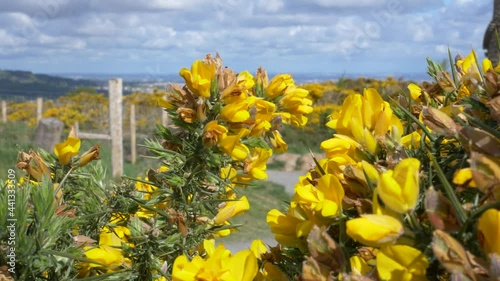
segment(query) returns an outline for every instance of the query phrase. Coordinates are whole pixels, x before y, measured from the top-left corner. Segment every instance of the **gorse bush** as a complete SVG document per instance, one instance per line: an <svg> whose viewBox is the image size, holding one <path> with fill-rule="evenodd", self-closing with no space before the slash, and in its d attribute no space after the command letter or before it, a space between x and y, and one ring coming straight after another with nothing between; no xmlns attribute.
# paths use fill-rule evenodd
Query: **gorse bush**
<svg viewBox="0 0 500 281"><path fill-rule="evenodd" d="M288 147L280 132L285 126L304 127L313 113L312 101L317 96L296 85L289 74L280 74L269 80L265 71L260 67L254 76L246 71L237 74L224 66L219 56L206 58L180 71L186 86L173 85L171 93L157 102L168 112L172 122L168 127L158 126L155 137L145 144L158 166L145 172L143 179L126 178L113 184L104 181L104 170L97 161L101 147L96 146L83 153L79 152L80 140L73 133L51 153L40 151L20 152L17 167L28 174L17 183L11 175L4 181L0 200L13 203L0 206L0 216L15 219L14 227L2 220L0 229L1 271L5 277L22 280L396 280L495 280L500 277L500 149L498 125L500 113L500 67L494 68L486 58L480 65L473 53L454 62L451 73L429 60L428 71L434 81L408 85L408 89L397 94L381 93L374 87L348 92L328 117L323 108L316 110L333 134L319 144L327 158L315 159L316 167L297 180L293 197L285 212L273 208L267 215L267 222L278 244L270 247L257 238L246 249L233 254L216 240L238 230L230 219L250 209L247 197L238 197L238 188L252 188L251 181L267 179L266 162L272 154L286 151ZM399 82L393 81L382 87L396 87Z"/></svg>
<svg viewBox="0 0 500 281"><path fill-rule="evenodd" d="M265 70L259 69L255 78L248 71L236 74L227 68L223 68L221 58L208 56L202 61L196 61L190 69L182 69L180 73L187 83L183 88L174 85L166 100L157 99L157 103L170 113L171 125L167 128L158 126L157 139L147 141L146 146L158 163L157 169L145 171L145 178L128 180L112 185L103 183L102 167L87 164L99 157L100 146L93 147L83 154L79 153L80 141L73 131L64 142L55 146L54 155L32 151L20 153L17 166L28 174L28 179L15 191L28 194L23 206L29 209L33 200L29 192L54 192L54 197L43 202L48 206L43 210L59 210L41 229L42 240L50 236L53 244L43 244L42 247L16 248L23 256L17 260L15 272L10 272L14 277L37 279L79 278L93 280L137 279L144 280L175 278L175 260L179 257L205 256L213 239L226 236L237 230L237 225L232 225L229 220L249 209L248 198L237 196L237 188L246 188L253 179L266 179L266 161L273 153L286 151L288 147L278 131L285 125L304 126L312 109L307 91L296 86L290 75L278 75L269 81ZM255 275L253 270L240 267L241 258L235 259L232 276L239 281L238 274ZM22 225L29 225L38 219L38 212L22 212ZM237 256L248 260L257 270L257 258L248 250ZM58 220L64 220L64 227L59 227L56 233L51 231ZM31 260L40 256L46 258L34 265ZM218 275L229 268L225 267L213 274ZM5 201L10 188L4 189ZM19 240L29 239L20 235ZM8 231L1 235L8 237ZM50 251L41 251L47 247Z"/></svg>

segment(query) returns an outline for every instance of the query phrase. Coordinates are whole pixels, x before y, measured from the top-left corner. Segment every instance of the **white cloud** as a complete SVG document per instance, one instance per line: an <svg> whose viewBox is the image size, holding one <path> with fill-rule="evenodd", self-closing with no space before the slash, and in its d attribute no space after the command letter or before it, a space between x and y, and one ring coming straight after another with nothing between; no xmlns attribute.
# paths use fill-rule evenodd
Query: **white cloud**
<svg viewBox="0 0 500 281"><path fill-rule="evenodd" d="M456 0L462 2L448 5L434 0L267 0L188 0L184 1L170 0L137 1L133 0L84 1L74 0L48 0L43 3L35 0L20 1L0 1L0 44L15 46L15 57L5 59L7 51L2 50L3 59L0 68L6 68L10 65L23 65L28 68L35 67L29 63L33 57L43 57L49 54L59 54L58 60L66 62L66 68L77 67L82 70L90 71L98 66L101 71L129 69L127 60L134 60L134 66L143 64L142 70L151 63L165 65L164 71L177 72L177 64L186 65L209 52L220 51L223 57L243 68L243 64L271 64L277 69L282 66L295 67L302 70L315 68L319 65L330 70L351 68L364 63L387 69L392 66L372 62L376 59L380 61L422 60L425 65L425 56L443 56L443 46L453 46L458 51L480 46L486 25L491 17L491 2ZM43 69L50 69L52 61L37 66ZM106 69L102 69L101 61L107 61Z"/></svg>
<svg viewBox="0 0 500 281"><path fill-rule="evenodd" d="M282 9L284 6L285 5L284 0L258 0L256 6L258 10L258 11L275 12L276 12Z"/></svg>
<svg viewBox="0 0 500 281"><path fill-rule="evenodd" d="M311 0L308 2L314 3L322 7L371 7L385 4L386 1L382 0L359 0L355 1L349 0ZM306 1L308 0L303 0Z"/></svg>
<svg viewBox="0 0 500 281"><path fill-rule="evenodd" d="M429 40L433 38L433 31L432 27L428 24L424 23L417 23L413 31L413 41L418 42L424 42Z"/></svg>

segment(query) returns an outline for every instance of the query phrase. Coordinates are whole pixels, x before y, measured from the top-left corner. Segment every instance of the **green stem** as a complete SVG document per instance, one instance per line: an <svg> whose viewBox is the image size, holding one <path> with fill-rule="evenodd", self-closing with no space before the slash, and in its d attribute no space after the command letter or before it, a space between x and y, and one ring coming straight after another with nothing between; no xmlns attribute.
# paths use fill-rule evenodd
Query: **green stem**
<svg viewBox="0 0 500 281"><path fill-rule="evenodd" d="M459 217L459 220L462 226L466 221L467 220L467 216L451 185L446 178L439 164L434 156L430 153L429 152L429 156L432 162L432 164L437 174L440 181L443 186L444 190L451 202Z"/></svg>
<svg viewBox="0 0 500 281"><path fill-rule="evenodd" d="M347 247L345 245L346 234L345 221L345 217L342 213L340 216L339 227L339 244L344 256L345 263L343 266L342 271L345 272L350 272L351 268L349 257L347 250L346 251Z"/></svg>
<svg viewBox="0 0 500 281"><path fill-rule="evenodd" d="M455 88L458 89L458 81L457 79L455 65L453 60L452 57L450 48L448 48L448 53L450 64L450 68L452 73L452 77L455 85Z"/></svg>
<svg viewBox="0 0 500 281"><path fill-rule="evenodd" d="M419 232L423 232L422 226L420 224L416 216L415 215L414 211L412 211L407 214L410 221L410 226L411 224L412 228L418 230Z"/></svg>
<svg viewBox="0 0 500 281"><path fill-rule="evenodd" d="M61 190L63 185L71 172L73 171L74 167L71 167L69 171L66 174L59 184L55 191L55 195L56 194Z"/></svg>
<svg viewBox="0 0 500 281"><path fill-rule="evenodd" d="M476 221L476 218L483 214L485 212L490 209L495 209L500 208L500 201L496 201L496 202L490 204L484 205L479 208L474 212L470 214L470 215L465 222L463 227L462 228L459 233L459 236L462 236L463 232L467 229L470 224Z"/></svg>

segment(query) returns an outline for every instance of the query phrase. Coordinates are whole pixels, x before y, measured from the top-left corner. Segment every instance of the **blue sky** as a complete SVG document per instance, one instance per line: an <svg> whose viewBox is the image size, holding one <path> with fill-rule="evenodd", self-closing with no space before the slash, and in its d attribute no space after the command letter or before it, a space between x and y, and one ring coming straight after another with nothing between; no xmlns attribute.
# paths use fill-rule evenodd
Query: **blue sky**
<svg viewBox="0 0 500 281"><path fill-rule="evenodd" d="M194 60L203 58L205 54L219 52L226 65L237 71L249 69L252 73L261 65L270 72L372 74L425 73L427 56L439 61L447 57L448 46L454 56L458 53L465 55L473 48L482 56L482 42L485 30L492 17L493 0L253 0L153 0L147 1L125 0L46 0L21 0L17 1L0 1L0 69L19 69L42 73L165 73L176 73L182 67L189 67Z"/></svg>

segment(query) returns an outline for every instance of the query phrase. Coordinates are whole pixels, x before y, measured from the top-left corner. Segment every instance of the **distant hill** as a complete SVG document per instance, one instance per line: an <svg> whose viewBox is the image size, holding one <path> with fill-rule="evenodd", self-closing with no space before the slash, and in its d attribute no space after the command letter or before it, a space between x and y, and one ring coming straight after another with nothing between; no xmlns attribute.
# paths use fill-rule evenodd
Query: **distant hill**
<svg viewBox="0 0 500 281"><path fill-rule="evenodd" d="M0 96L12 95L46 97L53 98L64 94L74 89L82 87L99 88L104 85L103 81L84 79L74 79L48 75L44 74L37 74L27 71L0 70Z"/></svg>

